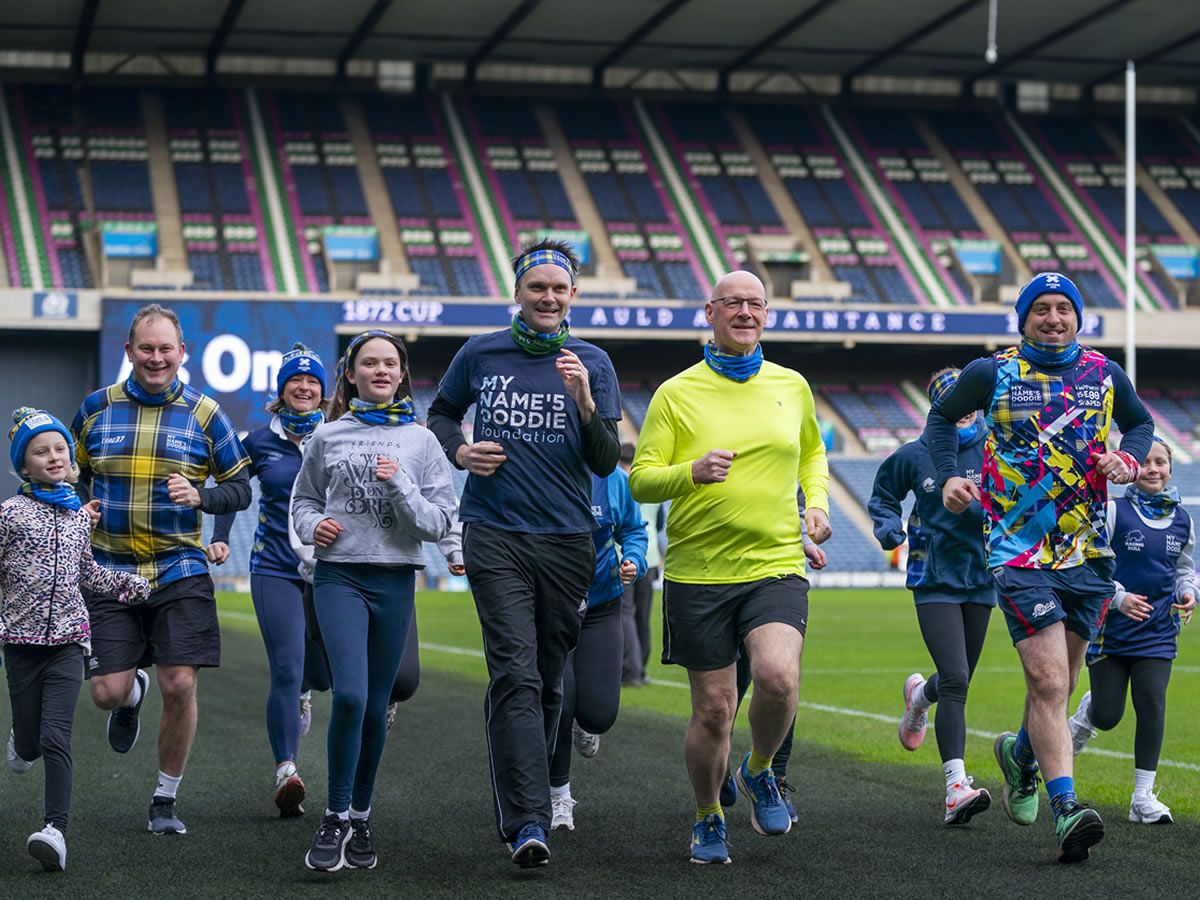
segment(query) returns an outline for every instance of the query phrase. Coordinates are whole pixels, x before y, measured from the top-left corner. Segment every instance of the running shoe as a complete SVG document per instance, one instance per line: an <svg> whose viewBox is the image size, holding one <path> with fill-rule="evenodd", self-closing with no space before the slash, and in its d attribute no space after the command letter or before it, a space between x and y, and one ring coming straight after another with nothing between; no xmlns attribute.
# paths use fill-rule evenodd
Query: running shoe
<svg viewBox="0 0 1200 900"><path fill-rule="evenodd" d="M311 691L307 691L300 695L299 707L300 717L300 736L303 737L309 733L312 721L312 714Z"/></svg>
<svg viewBox="0 0 1200 900"><path fill-rule="evenodd" d="M722 807L725 808L735 805L739 796L737 784L731 771L727 769L724 780L720 788L719 801Z"/></svg>
<svg viewBox="0 0 1200 900"><path fill-rule="evenodd" d="M155 795L152 800L149 810L148 830L157 835L175 834L182 835L187 834L186 825L178 818L176 810L176 799Z"/></svg>
<svg viewBox="0 0 1200 900"><path fill-rule="evenodd" d="M302 804L306 797L306 788L294 766L289 766L287 770L277 771L275 785L274 802L280 812L280 817L286 818L301 816L304 812Z"/></svg>
<svg viewBox="0 0 1200 900"><path fill-rule="evenodd" d="M735 774L740 790L746 793L751 805L751 824L756 831L763 835L780 835L788 832L792 824L788 811L782 800L772 771L769 767L756 776L750 776L745 767L751 754L747 754Z"/></svg>
<svg viewBox="0 0 1200 900"><path fill-rule="evenodd" d="M1099 814L1087 806L1076 803L1069 803L1056 821L1055 827L1058 843L1057 858L1059 862L1070 863L1083 861L1089 858L1090 848L1104 838L1104 826Z"/></svg>
<svg viewBox="0 0 1200 900"><path fill-rule="evenodd" d="M350 838L351 830L349 820L345 820L336 814L331 813L323 816L310 848L305 857L305 864L308 869L317 871L334 872L343 868L346 863L346 846Z"/></svg>
<svg viewBox="0 0 1200 900"><path fill-rule="evenodd" d="M944 825L965 825L976 815L987 810L990 805L990 794L986 789L973 787L973 779L968 776L962 784L956 783L947 791L944 821Z"/></svg>
<svg viewBox="0 0 1200 900"><path fill-rule="evenodd" d="M390 733L397 717L399 704L398 702L391 702L387 707L385 725L386 733Z"/></svg>
<svg viewBox="0 0 1200 900"><path fill-rule="evenodd" d="M551 824L551 831L562 829L570 831L575 830L573 811L576 803L569 793L561 795L551 794L552 819Z"/></svg>
<svg viewBox="0 0 1200 900"><path fill-rule="evenodd" d="M51 824L47 823L42 830L30 835L27 840L27 849L31 856L38 860L45 871L64 871L67 853L64 835Z"/></svg>
<svg viewBox="0 0 1200 900"><path fill-rule="evenodd" d="M1141 824L1173 824L1173 818L1170 808L1160 801L1157 794L1147 790L1148 791L1135 791L1132 796L1129 813L1129 821Z"/></svg>
<svg viewBox="0 0 1200 900"><path fill-rule="evenodd" d="M900 743L906 750L915 751L922 743L926 733L928 722L927 708L920 708L913 704L913 696L916 690L923 687L925 679L918 673L912 673L903 685L903 696L905 707L904 713L899 722L898 731Z"/></svg>
<svg viewBox="0 0 1200 900"><path fill-rule="evenodd" d="M8 738L6 750L6 755L8 766L14 774L24 774L32 768L33 762L24 760L17 754L15 746L15 734L10 729L10 734Z"/></svg>
<svg viewBox="0 0 1200 900"><path fill-rule="evenodd" d="M790 820L793 825L798 824L799 820L797 811L792 801L787 794L792 793L796 793L797 789L787 782L786 776L779 776L776 781L779 792L789 816Z"/></svg>
<svg viewBox="0 0 1200 900"><path fill-rule="evenodd" d="M994 754L1005 780L1002 790L1002 803L1007 816L1016 824L1024 826L1033 824L1036 820L1038 811L1038 778L1036 772L1026 774L1012 756L1012 750L1016 740L1016 733L1006 732L999 735L994 742Z"/></svg>
<svg viewBox="0 0 1200 900"><path fill-rule="evenodd" d="M597 754L600 744L600 736L583 730L576 721L572 726L573 743L576 750L583 758L591 759Z"/></svg>
<svg viewBox="0 0 1200 900"><path fill-rule="evenodd" d="M723 818L713 812L694 825L690 851L690 862L698 864L730 864L731 860L728 851L726 824Z"/></svg>
<svg viewBox="0 0 1200 900"><path fill-rule="evenodd" d="M107 735L111 748L117 753L127 753L134 747L140 734L140 709L148 694L151 679L146 671L138 669L135 674L135 678L141 687L141 696L135 705L128 707L118 707L110 712L107 723Z"/></svg>
<svg viewBox="0 0 1200 900"><path fill-rule="evenodd" d="M530 822L522 827L514 840L509 845L513 862L522 868L532 868L548 864L550 856L546 832L543 826L535 822Z"/></svg>
<svg viewBox="0 0 1200 900"><path fill-rule="evenodd" d="M369 818L356 818L352 816L350 820L350 837L345 849L344 857L346 865L353 868L366 869L374 869L379 861L375 848Z"/></svg>
<svg viewBox="0 0 1200 900"><path fill-rule="evenodd" d="M1090 723L1091 692L1089 691L1083 695L1075 712L1068 720L1072 743L1073 752L1076 756L1085 749L1089 741L1096 733L1097 729Z"/></svg>

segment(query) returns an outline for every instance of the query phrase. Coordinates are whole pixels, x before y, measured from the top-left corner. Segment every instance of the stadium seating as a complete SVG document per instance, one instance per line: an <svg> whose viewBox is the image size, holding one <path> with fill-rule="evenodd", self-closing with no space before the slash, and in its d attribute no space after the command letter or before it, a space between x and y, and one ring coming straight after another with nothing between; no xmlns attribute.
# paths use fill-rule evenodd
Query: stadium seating
<svg viewBox="0 0 1200 900"><path fill-rule="evenodd" d="M873 452L887 452L918 436L924 427L924 416L897 387L891 384L865 384L857 387L847 383L825 383L817 386L818 392L854 431L867 449Z"/></svg>

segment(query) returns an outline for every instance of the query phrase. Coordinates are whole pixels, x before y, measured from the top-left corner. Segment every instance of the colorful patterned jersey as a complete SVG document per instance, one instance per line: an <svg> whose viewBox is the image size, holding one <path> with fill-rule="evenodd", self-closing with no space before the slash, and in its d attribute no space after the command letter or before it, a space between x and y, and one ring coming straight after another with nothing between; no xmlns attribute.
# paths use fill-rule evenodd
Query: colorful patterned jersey
<svg viewBox="0 0 1200 900"><path fill-rule="evenodd" d="M1113 415L1114 391L1105 355L1084 347L1077 364L1064 373L1051 374L1034 367L1014 347L997 353L995 385L985 412L989 433L985 448L982 490L989 567L1005 565L1029 568L1068 568L1082 564L1087 558L1112 557L1103 516L1108 490L1104 478L1093 471L1091 453L1104 453Z"/></svg>
<svg viewBox="0 0 1200 900"><path fill-rule="evenodd" d="M95 392L86 398L72 423L80 469L92 473L92 496L102 502L102 518L92 535L93 552L101 565L142 575L156 588L187 577L208 573L208 569L200 538L201 511L174 503L167 493L167 478L176 472L185 476L195 487L203 486L209 476L222 483L250 463L233 426L214 400L186 385L178 399L161 406L143 405L130 398L121 383Z"/></svg>

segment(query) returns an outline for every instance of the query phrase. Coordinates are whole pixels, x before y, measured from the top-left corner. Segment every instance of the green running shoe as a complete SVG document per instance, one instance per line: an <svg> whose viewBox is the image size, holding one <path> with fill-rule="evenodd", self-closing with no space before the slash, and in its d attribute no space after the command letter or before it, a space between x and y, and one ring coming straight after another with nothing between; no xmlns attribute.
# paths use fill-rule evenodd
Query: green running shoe
<svg viewBox="0 0 1200 900"><path fill-rule="evenodd" d="M1059 862L1066 863L1080 862L1088 859L1090 848L1104 838L1104 827L1100 816L1096 811L1084 805L1071 803L1057 819L1055 826L1058 843L1057 858Z"/></svg>
<svg viewBox="0 0 1200 900"><path fill-rule="evenodd" d="M1031 825L1036 821L1038 810L1038 780L1036 773L1026 776L1012 756L1012 749L1016 739L1016 733L1006 732L999 735L994 744L994 753L1005 780L1002 792L1002 804L1007 815L1015 824L1026 826Z"/></svg>

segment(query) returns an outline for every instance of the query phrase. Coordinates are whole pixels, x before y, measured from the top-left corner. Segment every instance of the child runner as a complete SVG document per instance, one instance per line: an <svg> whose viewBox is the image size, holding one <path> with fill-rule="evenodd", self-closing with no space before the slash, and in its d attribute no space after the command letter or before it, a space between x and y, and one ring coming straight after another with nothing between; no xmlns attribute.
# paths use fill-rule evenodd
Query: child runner
<svg viewBox="0 0 1200 900"><path fill-rule="evenodd" d="M413 616L416 569L424 567L423 541L439 541L452 529L457 507L450 468L431 432L415 426L407 351L402 341L382 331L367 331L351 340L330 411L331 421L313 435L295 483L292 517L300 540L317 546L313 604L332 673L333 705L328 732L328 805L304 862L309 869L375 868L377 858L369 819L374 782L386 738L386 710Z"/></svg>
<svg viewBox="0 0 1200 900"><path fill-rule="evenodd" d="M1124 616L1108 615L1099 636L1089 647L1087 661L1091 690L1085 693L1069 722L1075 754L1081 752L1097 729L1107 731L1118 725L1124 713L1127 692L1131 695L1136 716L1134 786L1128 819L1141 824L1171 824L1173 820L1170 809L1158 799L1153 787L1163 740L1167 689L1181 623L1189 622L1196 604L1194 524L1189 514L1181 507L1177 488L1168 486L1172 465L1171 448L1156 436L1135 483L1121 497L1106 503L1106 518L1117 560L1113 604Z"/></svg>
<svg viewBox="0 0 1200 900"><path fill-rule="evenodd" d="M623 655L621 604L627 586L646 573L647 528L639 507L630 494L627 474L620 467L604 478L593 475L592 510L597 523L592 535L596 551L595 573L588 595L588 605L576 648L567 657L563 678L563 703L557 730L557 738L550 756L551 829L574 830L573 809L577 802L571 796L570 775L572 744L587 758L593 757L599 749L599 735L611 729L619 709Z"/></svg>
<svg viewBox="0 0 1200 900"><path fill-rule="evenodd" d="M45 758L44 827L27 837L27 850L49 871L64 871L66 860L65 838L72 787L71 734L76 702L83 679L83 657L90 652L91 635L88 611L78 585L129 603L142 601L149 595L149 582L135 574L108 570L95 563L90 547L91 519L70 482L75 475L73 439L64 424L46 411L23 407L13 412L10 459L23 481L17 495L0 504L0 641L4 646L13 723L6 750L10 770L21 775L40 757Z"/></svg>
<svg viewBox="0 0 1200 900"><path fill-rule="evenodd" d="M975 788L964 763L966 733L965 714L968 686L983 647L995 598L994 582L986 564L983 540L983 507L975 499L962 514L948 512L937 488L937 475L923 436L897 449L878 468L868 508L874 523L874 533L885 552L908 542L907 586L913 593L921 633L936 669L927 681L918 672L908 677L903 688L905 711L899 722L899 741L906 750L917 750L925 736L930 705L937 703L936 730L946 787L945 825L963 825L990 806L990 795L984 788ZM958 421L958 473L978 486L983 469L984 432L974 411ZM959 369L945 368L933 374L927 388L932 404L944 397L958 380ZM906 535L901 520L901 503L910 491L915 497Z"/></svg>

